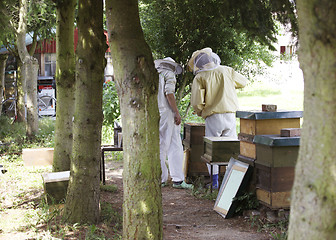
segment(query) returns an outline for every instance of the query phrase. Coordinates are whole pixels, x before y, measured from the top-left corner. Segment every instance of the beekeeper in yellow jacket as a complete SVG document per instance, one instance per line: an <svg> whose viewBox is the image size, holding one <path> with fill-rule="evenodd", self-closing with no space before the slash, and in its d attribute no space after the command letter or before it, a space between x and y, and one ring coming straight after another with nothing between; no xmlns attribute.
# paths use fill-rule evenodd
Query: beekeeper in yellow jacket
<svg viewBox="0 0 336 240"><path fill-rule="evenodd" d="M191 58L188 63L189 70L193 72L195 76L192 84L191 103L195 112L205 119L205 136L212 137L217 137L224 136L237 138L235 113L238 109L238 98L235 89L245 87L248 81L245 77L235 71L230 67L220 65L221 60L217 54L213 53L211 48L204 48L193 53ZM215 165L213 169L213 188L218 188L218 166ZM208 165L209 173L210 171L210 165Z"/></svg>

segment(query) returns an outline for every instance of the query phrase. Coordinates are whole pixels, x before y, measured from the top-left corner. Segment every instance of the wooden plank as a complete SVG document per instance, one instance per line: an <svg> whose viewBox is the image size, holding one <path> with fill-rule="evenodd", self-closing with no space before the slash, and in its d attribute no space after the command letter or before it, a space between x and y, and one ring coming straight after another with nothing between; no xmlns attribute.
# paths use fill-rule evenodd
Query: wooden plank
<svg viewBox="0 0 336 240"><path fill-rule="evenodd" d="M256 145L253 143L242 141L240 141L240 155L254 159L258 158L257 157L256 150Z"/></svg>
<svg viewBox="0 0 336 240"><path fill-rule="evenodd" d="M52 148L37 148L35 149L23 149L22 151L22 155L23 161L25 166L48 166L53 164L53 157L54 149Z"/></svg>
<svg viewBox="0 0 336 240"><path fill-rule="evenodd" d="M267 191L263 189L259 188L257 188L256 191L257 198L260 202L262 204L272 209L282 209L282 208L286 209L290 208L290 199L291 193L290 191L282 192L273 192Z"/></svg>

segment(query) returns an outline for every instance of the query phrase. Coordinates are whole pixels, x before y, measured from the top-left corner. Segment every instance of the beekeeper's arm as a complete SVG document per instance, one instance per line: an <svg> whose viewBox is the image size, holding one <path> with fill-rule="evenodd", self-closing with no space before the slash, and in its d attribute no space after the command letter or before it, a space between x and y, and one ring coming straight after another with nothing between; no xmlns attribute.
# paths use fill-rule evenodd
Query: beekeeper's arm
<svg viewBox="0 0 336 240"><path fill-rule="evenodd" d="M174 113L175 114L174 117L175 124L178 125L181 123L181 118L176 104L175 95L175 90L176 80L175 75L174 73L169 71L167 78L165 80L165 95L171 109Z"/></svg>
<svg viewBox="0 0 336 240"><path fill-rule="evenodd" d="M203 87L202 86L200 79L195 77L192 85L191 100L191 104L194 110L197 114L200 117L205 106L205 88Z"/></svg>
<svg viewBox="0 0 336 240"><path fill-rule="evenodd" d="M235 86L236 90L237 88L241 88L245 87L248 82L248 79L239 73L232 69L231 70L231 76L233 81L234 81Z"/></svg>

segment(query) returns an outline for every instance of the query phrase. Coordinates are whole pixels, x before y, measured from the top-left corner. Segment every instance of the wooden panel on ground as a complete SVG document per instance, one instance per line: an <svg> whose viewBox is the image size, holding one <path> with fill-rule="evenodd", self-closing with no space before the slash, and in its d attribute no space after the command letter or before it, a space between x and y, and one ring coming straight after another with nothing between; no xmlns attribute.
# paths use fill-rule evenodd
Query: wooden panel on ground
<svg viewBox="0 0 336 240"><path fill-rule="evenodd" d="M43 183L47 201L48 204L57 204L64 200L66 197L67 189L70 175L70 171L64 171L62 172L56 172L46 173L42 174Z"/></svg>
<svg viewBox="0 0 336 240"><path fill-rule="evenodd" d="M280 167L272 168L274 167L269 167L256 163L256 170L257 180L256 185L258 188L273 192L282 192L291 191L293 185L294 179L295 167Z"/></svg>
<svg viewBox="0 0 336 240"><path fill-rule="evenodd" d="M37 148L35 149L23 149L22 151L22 155L23 161L25 166L48 166L53 164L53 155L54 149L52 148Z"/></svg>
<svg viewBox="0 0 336 240"><path fill-rule="evenodd" d="M256 190L257 199L261 202L260 203L272 209L286 209L290 208L290 201L291 191L281 192L273 192L258 188Z"/></svg>
<svg viewBox="0 0 336 240"><path fill-rule="evenodd" d="M227 168L227 171L225 175L216 199L214 209L218 213L225 218L231 217L234 213L235 209L237 205L237 201L233 201L233 198L237 197L241 195L245 187L249 177L249 165L241 162L235 159L231 158Z"/></svg>

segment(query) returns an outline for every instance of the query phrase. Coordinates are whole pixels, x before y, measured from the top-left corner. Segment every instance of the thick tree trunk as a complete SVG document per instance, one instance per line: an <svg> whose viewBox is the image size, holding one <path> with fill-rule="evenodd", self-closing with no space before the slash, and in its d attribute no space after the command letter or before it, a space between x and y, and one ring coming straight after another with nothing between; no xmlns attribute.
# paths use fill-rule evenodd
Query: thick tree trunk
<svg viewBox="0 0 336 240"><path fill-rule="evenodd" d="M160 185L161 181L161 170L159 156L159 115L157 103L158 76L154 66L151 51L145 41L139 20L138 9L138 1L134 0L119 1L115 0L110 0L105 2L110 46L114 65L115 77L120 103L123 131L124 161L123 183L124 189L123 220L123 239L162 239L162 202Z"/></svg>
<svg viewBox="0 0 336 240"><path fill-rule="evenodd" d="M19 23L17 31L17 42L18 52L21 60L23 64L22 67L22 77L25 82L27 89L26 99L27 107L27 125L26 130L28 138L33 138L38 131L38 126L37 103L37 83L38 65L38 61L34 57L30 56L27 50L25 42L26 32L27 26L26 21L27 17L28 1L26 0L20 0L20 14Z"/></svg>
<svg viewBox="0 0 336 240"><path fill-rule="evenodd" d="M336 233L336 180L335 176L336 162L336 154L335 141L336 129L335 125L336 119L336 8L336 1L318 0L298 0L297 5L299 21L299 38L300 44L299 59L304 75L305 82L304 97L304 120L299 157L296 168L292 199L289 232L289 239L335 239Z"/></svg>
<svg viewBox="0 0 336 240"><path fill-rule="evenodd" d="M89 223L96 223L99 219L100 176L99 171L101 152L101 130L103 117L102 110L102 91L104 75L104 54L107 48L106 41L103 30L103 0L97 0L89 1L83 0L79 0L78 17L78 27L77 68L75 100L75 109L73 127L73 154L70 169L70 179L65 207L64 216L68 222Z"/></svg>
<svg viewBox="0 0 336 240"><path fill-rule="evenodd" d="M75 65L74 42L74 17L76 2L76 0L65 1L56 1L57 11L57 28L56 35L57 49L56 56L57 54L56 73L57 107L56 112L55 143L53 165L53 171L65 171L70 169L70 163L71 159L73 135L72 130L72 122L75 100L74 88L75 82Z"/></svg>
<svg viewBox="0 0 336 240"><path fill-rule="evenodd" d="M6 63L8 56L9 55L0 55L0 115L1 117L2 109L2 102L4 97L3 92L4 94L5 80L5 71Z"/></svg>

